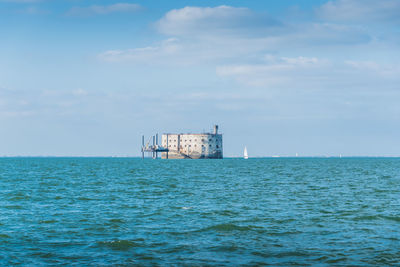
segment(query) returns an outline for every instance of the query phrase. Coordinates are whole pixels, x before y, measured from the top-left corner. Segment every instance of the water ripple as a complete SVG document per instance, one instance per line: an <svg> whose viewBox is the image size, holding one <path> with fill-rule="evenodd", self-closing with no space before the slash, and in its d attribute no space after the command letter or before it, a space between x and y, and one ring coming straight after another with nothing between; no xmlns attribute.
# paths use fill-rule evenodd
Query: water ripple
<svg viewBox="0 0 400 267"><path fill-rule="evenodd" d="M171 265L202 266L213 265L222 266L243 265L247 266L282 265L346 265L375 266L400 264L400 197L400 158L293 159L281 159L167 160L145 160L128 158L0 158L0 266L19 265L27 266L60 265L96 266L121 265L167 266Z"/></svg>

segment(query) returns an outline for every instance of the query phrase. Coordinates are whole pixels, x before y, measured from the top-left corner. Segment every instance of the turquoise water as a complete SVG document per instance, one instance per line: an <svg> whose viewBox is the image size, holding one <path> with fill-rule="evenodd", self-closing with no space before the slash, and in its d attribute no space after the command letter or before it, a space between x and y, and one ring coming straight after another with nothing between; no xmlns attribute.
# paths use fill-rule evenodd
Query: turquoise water
<svg viewBox="0 0 400 267"><path fill-rule="evenodd" d="M400 159L394 158L308 158L196 160L158 160L127 158L1 158L0 163L0 265L118 265L268 265L369 265L400 264Z"/></svg>

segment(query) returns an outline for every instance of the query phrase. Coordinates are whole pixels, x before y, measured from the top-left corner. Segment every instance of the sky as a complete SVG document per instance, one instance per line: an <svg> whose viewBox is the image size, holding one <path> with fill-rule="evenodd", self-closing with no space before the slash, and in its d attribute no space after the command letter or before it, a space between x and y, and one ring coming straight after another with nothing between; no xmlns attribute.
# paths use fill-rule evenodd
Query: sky
<svg viewBox="0 0 400 267"><path fill-rule="evenodd" d="M241 156L246 145L250 156L339 156L400 156L400 0L282 0L278 1L212 0L191 1L175 0L134 1L94 0L0 0L0 156L140 156L141 134L211 131L213 124L218 124L224 139L224 156Z"/></svg>

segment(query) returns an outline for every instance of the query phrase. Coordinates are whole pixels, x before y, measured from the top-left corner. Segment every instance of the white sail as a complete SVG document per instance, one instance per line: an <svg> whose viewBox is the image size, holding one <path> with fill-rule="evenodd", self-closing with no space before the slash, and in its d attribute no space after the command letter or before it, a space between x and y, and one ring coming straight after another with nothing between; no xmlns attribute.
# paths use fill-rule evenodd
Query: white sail
<svg viewBox="0 0 400 267"><path fill-rule="evenodd" d="M244 159L248 159L248 155L247 148L246 146L244 149Z"/></svg>

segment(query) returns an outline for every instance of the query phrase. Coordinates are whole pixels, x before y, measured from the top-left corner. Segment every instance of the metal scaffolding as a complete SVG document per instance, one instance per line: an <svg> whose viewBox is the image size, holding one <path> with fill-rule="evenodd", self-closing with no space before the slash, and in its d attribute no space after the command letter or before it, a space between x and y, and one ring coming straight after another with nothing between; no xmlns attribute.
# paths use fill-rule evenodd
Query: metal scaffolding
<svg viewBox="0 0 400 267"><path fill-rule="evenodd" d="M151 136L146 144L145 143L145 138L143 134L142 139L142 146L141 150L142 154L142 159L144 159L145 153L146 152L150 154L153 159L157 159L158 157L158 153L161 152L167 152L168 154L168 148L164 148L164 147L158 144L158 134L154 135L156 136ZM152 145L150 145L150 142L152 138Z"/></svg>

